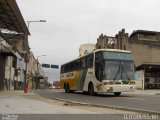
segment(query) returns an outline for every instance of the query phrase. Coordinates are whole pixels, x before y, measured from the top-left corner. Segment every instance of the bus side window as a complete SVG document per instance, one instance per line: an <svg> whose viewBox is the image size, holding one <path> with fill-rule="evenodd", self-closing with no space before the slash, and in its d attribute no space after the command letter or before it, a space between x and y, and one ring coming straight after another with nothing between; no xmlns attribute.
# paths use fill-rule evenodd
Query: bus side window
<svg viewBox="0 0 160 120"><path fill-rule="evenodd" d="M66 64L66 72L70 71L69 70L68 64Z"/></svg>
<svg viewBox="0 0 160 120"><path fill-rule="evenodd" d="M71 70L71 63L69 63L68 66L68 72L72 71Z"/></svg>
<svg viewBox="0 0 160 120"><path fill-rule="evenodd" d="M91 56L90 54L87 58L87 67L93 67L93 53Z"/></svg>
<svg viewBox="0 0 160 120"><path fill-rule="evenodd" d="M86 66L86 58L82 58L81 61L81 68L85 68Z"/></svg>
<svg viewBox="0 0 160 120"><path fill-rule="evenodd" d="M72 61L70 64L70 70L73 71L74 69L74 63Z"/></svg>
<svg viewBox="0 0 160 120"><path fill-rule="evenodd" d="M64 73L64 66L61 66L61 73Z"/></svg>
<svg viewBox="0 0 160 120"><path fill-rule="evenodd" d="M80 60L76 60L75 62L74 60L74 70L79 70L80 68Z"/></svg>
<svg viewBox="0 0 160 120"><path fill-rule="evenodd" d="M66 65L64 65L64 74L67 70L66 69Z"/></svg>
<svg viewBox="0 0 160 120"><path fill-rule="evenodd" d="M95 55L95 61L97 61L102 60L103 56L102 58L102 52L96 52Z"/></svg>
<svg viewBox="0 0 160 120"><path fill-rule="evenodd" d="M76 62L74 60L72 64L73 64L73 70L76 70Z"/></svg>

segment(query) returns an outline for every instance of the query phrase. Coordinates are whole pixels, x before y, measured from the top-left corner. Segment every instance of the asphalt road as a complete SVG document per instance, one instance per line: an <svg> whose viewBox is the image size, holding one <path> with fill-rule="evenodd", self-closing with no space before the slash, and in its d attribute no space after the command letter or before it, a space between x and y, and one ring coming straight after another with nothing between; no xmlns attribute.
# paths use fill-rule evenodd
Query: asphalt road
<svg viewBox="0 0 160 120"><path fill-rule="evenodd" d="M121 96L117 97L111 94L103 94L94 96L84 95L81 93L64 93L63 91L59 91L50 89L45 89L47 90L36 90L35 92L42 96L52 98L64 99L65 100L78 102L90 104L106 106L109 106L117 108L132 109L134 110L147 111L158 113L160 114L160 95L153 95L147 94L149 95L143 95L128 93L122 93Z"/></svg>

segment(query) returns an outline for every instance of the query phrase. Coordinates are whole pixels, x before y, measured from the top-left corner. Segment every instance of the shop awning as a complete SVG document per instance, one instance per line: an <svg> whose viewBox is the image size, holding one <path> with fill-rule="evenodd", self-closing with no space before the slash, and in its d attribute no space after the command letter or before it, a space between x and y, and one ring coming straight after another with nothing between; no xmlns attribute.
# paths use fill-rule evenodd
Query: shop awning
<svg viewBox="0 0 160 120"><path fill-rule="evenodd" d="M143 64L137 67L136 66L136 71L141 70L152 70L152 71L156 70L160 70L160 64L159 63L155 64L157 63L153 64Z"/></svg>
<svg viewBox="0 0 160 120"><path fill-rule="evenodd" d="M11 31L24 34L29 35L30 35L30 33L23 18L18 6L15 0L0 0L0 29Z"/></svg>

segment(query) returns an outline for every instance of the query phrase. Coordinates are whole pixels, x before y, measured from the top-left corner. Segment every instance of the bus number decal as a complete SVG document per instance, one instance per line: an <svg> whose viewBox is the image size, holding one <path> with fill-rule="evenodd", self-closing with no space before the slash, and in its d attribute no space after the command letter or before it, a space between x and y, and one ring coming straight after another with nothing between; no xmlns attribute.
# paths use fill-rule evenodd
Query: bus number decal
<svg viewBox="0 0 160 120"><path fill-rule="evenodd" d="M75 77L75 73L73 72L69 72L71 73L61 74L61 79L73 79Z"/></svg>

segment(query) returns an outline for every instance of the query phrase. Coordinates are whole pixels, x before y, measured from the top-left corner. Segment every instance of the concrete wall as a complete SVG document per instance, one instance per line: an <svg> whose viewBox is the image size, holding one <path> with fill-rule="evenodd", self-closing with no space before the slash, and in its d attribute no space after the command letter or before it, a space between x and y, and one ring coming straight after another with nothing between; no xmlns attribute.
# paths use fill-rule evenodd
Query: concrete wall
<svg viewBox="0 0 160 120"><path fill-rule="evenodd" d="M15 68L13 66L13 57L7 57L5 67L5 80L7 80L8 88L8 90L14 90L14 86L15 74Z"/></svg>
<svg viewBox="0 0 160 120"><path fill-rule="evenodd" d="M133 53L134 59L136 66L138 66L142 64L148 63L149 64L160 64L160 45L155 45L151 43L135 42L129 41L129 51L130 49Z"/></svg>
<svg viewBox="0 0 160 120"><path fill-rule="evenodd" d="M35 76L36 72L37 62L34 56L32 51L30 51L29 59L28 68L28 88L30 89L35 88Z"/></svg>

